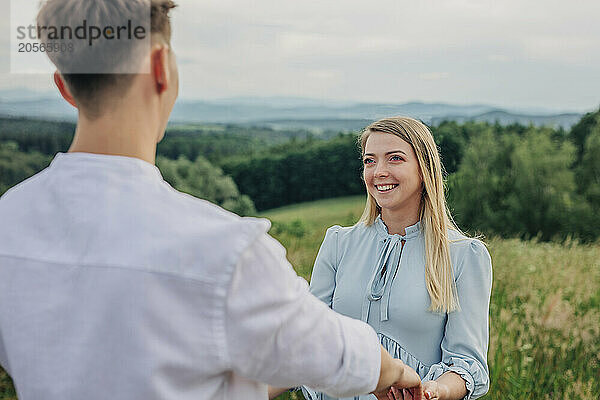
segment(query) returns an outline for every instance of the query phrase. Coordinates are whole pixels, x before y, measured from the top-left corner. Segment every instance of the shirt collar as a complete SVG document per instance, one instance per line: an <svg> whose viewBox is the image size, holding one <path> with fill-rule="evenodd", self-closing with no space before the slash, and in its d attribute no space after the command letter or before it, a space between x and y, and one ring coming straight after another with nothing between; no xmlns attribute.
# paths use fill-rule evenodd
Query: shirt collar
<svg viewBox="0 0 600 400"><path fill-rule="evenodd" d="M421 222L419 221L412 225L405 228L405 235L393 234L389 234L387 227L381 218L381 215L378 215L374 222L378 235L384 239L390 238L395 236L399 236L401 240L402 239L407 240L413 238L417 236L421 233Z"/></svg>
<svg viewBox="0 0 600 400"><path fill-rule="evenodd" d="M69 153L57 153L50 165L51 168L56 168L77 169L89 171L94 170L113 171L123 173L134 176L163 179L159 169L154 165L148 162L138 158L125 156L101 154L82 152L71 152Z"/></svg>

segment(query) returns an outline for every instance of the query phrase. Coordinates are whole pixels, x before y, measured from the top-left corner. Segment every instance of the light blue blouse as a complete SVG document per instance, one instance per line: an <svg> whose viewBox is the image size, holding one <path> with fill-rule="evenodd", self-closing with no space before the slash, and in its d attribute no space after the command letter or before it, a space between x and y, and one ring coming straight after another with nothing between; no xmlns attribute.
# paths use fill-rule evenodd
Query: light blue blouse
<svg viewBox="0 0 600 400"><path fill-rule="evenodd" d="M430 301L425 279L425 243L421 222L407 228L404 236L390 234L379 216L372 226L367 226L361 223L351 227L334 226L328 229L316 259L310 283L310 291L337 312L367 322L375 329L384 348L394 357L400 359L415 370L424 381L436 379L449 370L457 373L465 380L468 393L465 399L474 399L484 395L489 389L489 374L487 360L489 333L488 317L492 280L491 257L482 241L468 238L455 231L449 231L451 261L461 310L449 313L436 313L429 311ZM329 396L303 386L303 395L309 400L332 400ZM372 394L349 399L352 400L376 399Z"/></svg>

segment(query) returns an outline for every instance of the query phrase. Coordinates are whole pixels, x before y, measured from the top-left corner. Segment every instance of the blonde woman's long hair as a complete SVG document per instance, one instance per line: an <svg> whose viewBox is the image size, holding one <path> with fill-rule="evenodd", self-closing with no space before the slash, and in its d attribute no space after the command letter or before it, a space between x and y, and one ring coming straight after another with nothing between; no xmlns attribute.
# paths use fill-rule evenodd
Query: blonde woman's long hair
<svg viewBox="0 0 600 400"><path fill-rule="evenodd" d="M411 145L416 155L422 176L424 186L420 206L420 219L425 239L425 255L426 259L425 270L426 285L431 300L430 311L439 312L450 312L460 309L453 277L449 246L448 228L460 232L452 218L445 202L443 169L438 151L432 135L428 128L422 123L414 119L406 117L392 117L377 121L366 127L359 138L361 152L364 156L367 139L374 132L389 133L399 137ZM359 221L368 226L372 225L381 211L375 200L367 191L367 198L364 211Z"/></svg>

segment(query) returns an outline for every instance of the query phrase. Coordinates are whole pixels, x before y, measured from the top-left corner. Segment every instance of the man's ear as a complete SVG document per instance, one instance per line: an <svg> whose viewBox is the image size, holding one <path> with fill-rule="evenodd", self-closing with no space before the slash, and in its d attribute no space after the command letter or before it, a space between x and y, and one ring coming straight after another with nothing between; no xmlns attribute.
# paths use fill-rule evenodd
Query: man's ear
<svg viewBox="0 0 600 400"><path fill-rule="evenodd" d="M61 74L57 71L55 71L54 76L54 81L59 91L64 99L70 104L76 108L78 108L74 99L67 86L64 81L64 79Z"/></svg>
<svg viewBox="0 0 600 400"><path fill-rule="evenodd" d="M162 45L153 49L151 55L151 71L155 84L158 95L161 94L168 89L168 86L170 82L169 69L169 47L165 45Z"/></svg>

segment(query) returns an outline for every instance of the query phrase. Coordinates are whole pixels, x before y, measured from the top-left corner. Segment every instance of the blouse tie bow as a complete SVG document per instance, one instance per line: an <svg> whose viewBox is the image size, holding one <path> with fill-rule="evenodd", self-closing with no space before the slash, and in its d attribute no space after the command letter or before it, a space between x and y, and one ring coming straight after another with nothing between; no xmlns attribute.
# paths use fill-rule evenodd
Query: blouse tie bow
<svg viewBox="0 0 600 400"><path fill-rule="evenodd" d="M404 238L398 235L393 235L383 240L383 247L378 258L374 273L367 287L366 301L363 303L361 319L366 322L369 314L371 302L377 301L381 301L380 312L380 321L387 321L391 286L394 278L399 267L399 263L404 243Z"/></svg>

